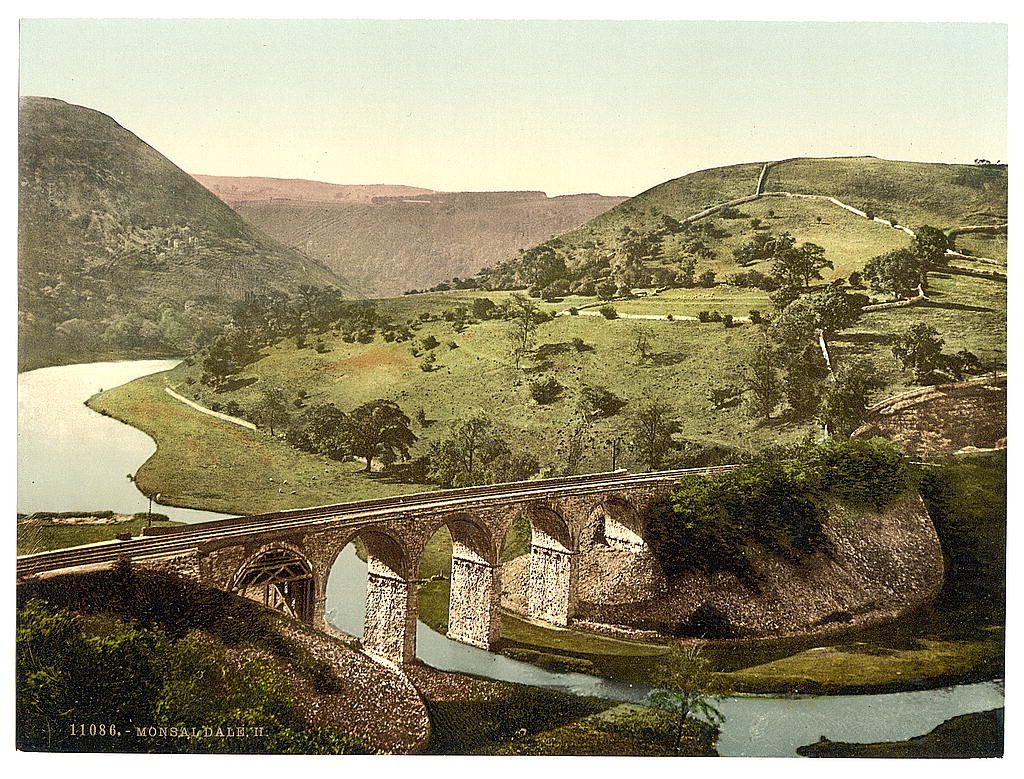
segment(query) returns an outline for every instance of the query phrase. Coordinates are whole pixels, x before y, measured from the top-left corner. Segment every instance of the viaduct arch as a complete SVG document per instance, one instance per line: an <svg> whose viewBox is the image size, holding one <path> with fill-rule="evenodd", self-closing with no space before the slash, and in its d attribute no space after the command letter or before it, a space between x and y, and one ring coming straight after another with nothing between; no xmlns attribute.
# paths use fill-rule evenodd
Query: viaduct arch
<svg viewBox="0 0 1024 779"><path fill-rule="evenodd" d="M209 585L244 595L321 629L327 627L325 612L327 580L336 558L350 542L361 538L367 552L366 612L362 643L365 652L390 663L406 663L415 659L420 560L429 539L444 526L453 540L448 636L457 641L490 649L500 636L501 552L508 530L519 517L526 516L531 532L527 603L529 616L561 627L570 624L576 608L579 553L583 544L598 542L637 552L645 548L640 519L651 503L668 494L683 475L709 476L735 466L714 468L627 475L624 471L445 491L219 520L171 529L156 529L147 537L19 557L18 576L117 559L173 560L177 570Z"/></svg>

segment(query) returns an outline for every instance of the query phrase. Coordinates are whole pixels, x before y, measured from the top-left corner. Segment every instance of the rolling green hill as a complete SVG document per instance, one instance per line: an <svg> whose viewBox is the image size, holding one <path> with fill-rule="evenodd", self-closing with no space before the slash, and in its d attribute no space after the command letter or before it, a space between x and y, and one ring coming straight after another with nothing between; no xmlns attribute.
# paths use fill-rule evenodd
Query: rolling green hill
<svg viewBox="0 0 1024 779"><path fill-rule="evenodd" d="M254 291L294 291L304 284L348 289L347 283L317 262L261 233L163 156L105 114L49 98L27 97L20 99L19 134L19 258L20 364L22 368L112 354L179 352L183 346L177 342L205 314L214 315L224 303Z"/></svg>
<svg viewBox="0 0 1024 779"><path fill-rule="evenodd" d="M541 192L481 192L409 194L356 201L345 193L322 193L324 203L295 199L237 203L236 210L248 221L279 240L320 261L349 280L367 296L388 296L449 281L454 277L464 278L525 248L580 225L624 199L593 194L572 195L549 198ZM343 202L326 202L327 195L345 194Z"/></svg>
<svg viewBox="0 0 1024 779"><path fill-rule="evenodd" d="M836 269L824 279L844 278L872 257L906 245L909 236L885 223L865 218L823 198L834 198L853 208L913 228L926 224L946 230L972 225L1006 224L1008 168L997 165L955 165L891 161L870 157L784 160L772 163L751 163L699 171L668 181L630 199L579 227L479 274L480 285L494 289L554 285L557 291L590 294L603 282L612 282L616 287L695 286L679 281L678 273L687 262L696 261L696 275L712 270L720 281L742 270L765 271L767 263L736 264L732 252L756 235L790 233L798 243L811 242L822 245ZM1005 236L959 235L956 244L962 251L984 246L993 259L1005 258ZM783 193L805 197L765 196L699 217L707 209L761 193Z"/></svg>

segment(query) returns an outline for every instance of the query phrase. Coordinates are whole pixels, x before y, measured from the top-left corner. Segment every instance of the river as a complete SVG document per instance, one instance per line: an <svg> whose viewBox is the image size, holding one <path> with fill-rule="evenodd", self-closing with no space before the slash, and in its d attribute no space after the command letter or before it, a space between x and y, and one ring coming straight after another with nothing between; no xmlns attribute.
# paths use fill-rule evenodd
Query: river
<svg viewBox="0 0 1024 779"><path fill-rule="evenodd" d="M175 366L173 359L56 366L18 374L18 512L113 509L121 514L147 510L148 500L128 479L156 449L146 434L92 411L83 403L96 392ZM890 694L788 698L739 696L725 699L719 707L726 717L717 748L723 756L793 756L797 747L817 741L823 735L834 741L866 742L896 740L922 735L950 717L1003 706L1002 683L989 682L932 690ZM417 633L417 656L434 667L580 694L638 703L645 700L651 688L583 674L557 673L449 640L420 622ZM350 544L339 557L328 580L327 618L341 630L359 637L362 633L367 569ZM178 521L193 523L223 516L209 512L160 506L159 511Z"/></svg>

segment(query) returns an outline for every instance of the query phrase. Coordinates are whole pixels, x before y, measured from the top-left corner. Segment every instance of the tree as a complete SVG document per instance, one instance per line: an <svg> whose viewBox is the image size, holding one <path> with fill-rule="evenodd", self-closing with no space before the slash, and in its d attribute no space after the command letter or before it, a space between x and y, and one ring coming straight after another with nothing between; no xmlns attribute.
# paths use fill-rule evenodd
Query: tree
<svg viewBox="0 0 1024 779"><path fill-rule="evenodd" d="M287 403L283 392L274 386L262 389L258 398L249 411L249 418L258 426L268 428L270 434L273 435L275 426L282 426L288 423Z"/></svg>
<svg viewBox="0 0 1024 779"><path fill-rule="evenodd" d="M872 258L866 265L863 273L871 288L877 293L898 298L909 298L924 281L925 268L921 260L908 249L900 249Z"/></svg>
<svg viewBox="0 0 1024 779"><path fill-rule="evenodd" d="M510 444L497 433L491 420L481 413L477 412L451 427L448 436L432 443L429 452L429 470L428 477L432 481L446 487L463 487L499 481L516 481L528 478L540 469L536 459L527 453L515 451Z"/></svg>
<svg viewBox="0 0 1024 779"><path fill-rule="evenodd" d="M316 453L335 460L343 460L348 454L348 443L344 432L347 416L332 404L318 404L305 411L287 433L288 442L300 449Z"/></svg>
<svg viewBox="0 0 1024 779"><path fill-rule="evenodd" d="M794 353L786 360L785 375L783 385L786 398L798 418L808 418L816 412L822 392L822 384L830 374L819 346L814 343L809 343L801 350Z"/></svg>
<svg viewBox="0 0 1024 779"><path fill-rule="evenodd" d="M913 370L913 378L916 383L925 383L930 379L934 371L941 366L943 341L935 328L924 323L915 323L895 336L893 340L892 353L901 363L904 370L909 369Z"/></svg>
<svg viewBox="0 0 1024 779"><path fill-rule="evenodd" d="M597 296L603 300L609 300L615 297L617 286L611 279L605 279L595 285L595 292Z"/></svg>
<svg viewBox="0 0 1024 779"><path fill-rule="evenodd" d="M928 225L924 225L917 228L914 238L910 242L909 250L926 265L933 264L945 264L949 261L945 251L950 248L949 238L942 230Z"/></svg>
<svg viewBox="0 0 1024 779"><path fill-rule="evenodd" d="M539 310L536 305L526 297L519 293L514 293L507 304L509 324L506 336L509 343L516 371L523 357L529 354L533 346L537 325L537 317Z"/></svg>
<svg viewBox="0 0 1024 779"><path fill-rule="evenodd" d="M411 446L418 440L411 428L410 420L395 402L381 399L365 403L350 412L343 425L343 433L349 453L366 460L365 472L370 473L373 459L379 459L389 465L401 457L407 460Z"/></svg>
<svg viewBox="0 0 1024 779"><path fill-rule="evenodd" d="M865 296L857 296L848 294L839 285L829 285L822 290L810 296L817 318L817 327L823 332L826 337L830 337L856 323L861 314L861 302Z"/></svg>
<svg viewBox="0 0 1024 779"><path fill-rule="evenodd" d="M563 429L559 442L557 452L563 475L569 476L577 474L589 447L594 444L594 430L582 398L580 398L572 417Z"/></svg>
<svg viewBox="0 0 1024 779"><path fill-rule="evenodd" d="M817 419L828 432L829 437L848 438L863 422L872 383L870 379L873 370L870 365L862 363L841 364L832 375L832 380L826 383L817 411Z"/></svg>
<svg viewBox="0 0 1024 779"><path fill-rule="evenodd" d="M653 333L649 325L641 323L636 323L632 325L630 337L630 353L636 360L638 365L650 357L652 353L651 344Z"/></svg>
<svg viewBox="0 0 1024 779"><path fill-rule="evenodd" d="M701 273L697 280L697 286L704 288L711 288L715 286L716 282L716 275L715 271L708 269Z"/></svg>
<svg viewBox="0 0 1024 779"><path fill-rule="evenodd" d="M765 332L761 341L755 348L746 366L745 383L751 395L747 406L751 415L769 419L781 397L781 388L778 375L779 363L775 349Z"/></svg>
<svg viewBox="0 0 1024 779"><path fill-rule="evenodd" d="M713 670L710 662L703 654L700 646L692 645L685 647L672 647L661 662L655 678L658 688L649 695L647 701L650 706L676 713L678 718L674 748L674 754L680 754L684 729L691 714L696 714L709 723L717 726L726 719L715 704L719 703L728 691Z"/></svg>
<svg viewBox="0 0 1024 779"><path fill-rule="evenodd" d="M230 376L234 375L256 358L258 351L253 346L244 332L236 328L229 328L211 342L202 361L202 366L215 389L220 389Z"/></svg>
<svg viewBox="0 0 1024 779"><path fill-rule="evenodd" d="M637 462L648 471L658 470L667 454L675 447L672 435L680 431L680 425L671 406L653 398L646 398L641 402L630 416L630 426L632 430L631 441Z"/></svg>
<svg viewBox="0 0 1024 779"><path fill-rule="evenodd" d="M771 269L771 274L780 284L804 288L808 287L812 279L822 279L821 271L825 268L834 268L833 262L825 257L825 252L824 248L816 244L808 242L775 253Z"/></svg>

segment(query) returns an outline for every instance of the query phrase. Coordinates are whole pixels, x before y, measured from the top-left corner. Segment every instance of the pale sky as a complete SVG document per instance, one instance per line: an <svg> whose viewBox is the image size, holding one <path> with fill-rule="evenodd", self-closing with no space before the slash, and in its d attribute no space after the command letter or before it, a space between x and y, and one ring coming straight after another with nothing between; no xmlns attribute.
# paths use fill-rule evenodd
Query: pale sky
<svg viewBox="0 0 1024 779"><path fill-rule="evenodd" d="M1007 26L996 24L659 22L451 22L172 20L46 20L22 21L20 93L58 98L105 112L190 173L315 179L338 183L397 183L446 190L540 189L552 194L587 192L630 195L698 168L794 156L874 155L885 158L966 163L977 157L1007 161Z"/></svg>

